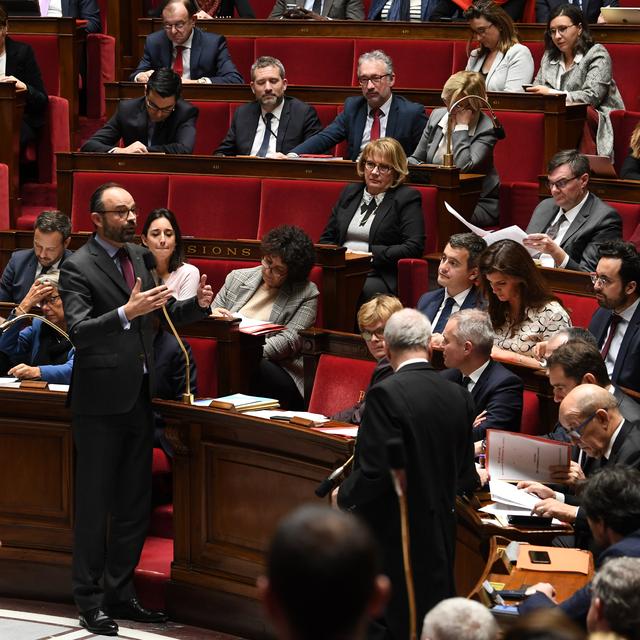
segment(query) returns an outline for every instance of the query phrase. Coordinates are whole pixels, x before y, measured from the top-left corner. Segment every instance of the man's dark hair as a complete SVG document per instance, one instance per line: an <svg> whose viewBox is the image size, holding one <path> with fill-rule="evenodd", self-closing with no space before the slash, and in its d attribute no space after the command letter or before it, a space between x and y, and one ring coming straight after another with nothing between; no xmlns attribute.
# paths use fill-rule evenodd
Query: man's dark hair
<svg viewBox="0 0 640 640"><path fill-rule="evenodd" d="M569 164L574 177L578 177L586 173L590 175L590 167L589 162L585 155L574 149L558 151L549 161L547 167L547 173L549 174L559 167L565 164Z"/></svg>
<svg viewBox="0 0 640 640"><path fill-rule="evenodd" d="M146 96L152 90L161 97L166 98L175 96L176 100L180 99L182 82L180 76L171 69L167 68L160 68L153 73L147 82L146 89Z"/></svg>
<svg viewBox="0 0 640 640"><path fill-rule="evenodd" d="M159 11L158 15L161 15L165 8L170 4L182 4L187 10L190 17L194 15L199 11L199 6L192 0L166 0L159 5Z"/></svg>
<svg viewBox="0 0 640 640"><path fill-rule="evenodd" d="M621 259L620 274L621 280L625 286L632 281L636 281L637 292L640 293L640 255L635 247L632 243L619 240L612 240L601 244L598 248L598 259L605 258Z"/></svg>
<svg viewBox="0 0 640 640"><path fill-rule="evenodd" d="M34 230L38 230L43 233L59 232L62 236L63 241L67 240L71 234L71 221L67 215L58 210L48 210L40 213L36 219L34 225Z"/></svg>
<svg viewBox="0 0 640 640"><path fill-rule="evenodd" d="M579 339L573 339L554 350L547 360L547 367L557 366L561 367L565 375L579 384L587 373L591 373L595 378L597 384L602 387L608 387L610 382L605 363L598 348L592 344Z"/></svg>
<svg viewBox="0 0 640 640"><path fill-rule="evenodd" d="M267 575L272 593L283 610L295 636L301 640L328 640L349 638L360 622L374 591L376 578L380 571L379 551L373 537L364 524L351 515L322 506L303 506L284 519L279 525L271 541L267 561ZM331 597L331 606L326 606L327 597Z"/></svg>
<svg viewBox="0 0 640 640"><path fill-rule="evenodd" d="M451 235L447 243L453 248L458 249L465 249L468 253L468 257L467 268L470 269L478 265L478 258L487 247L486 241L481 237L473 233L459 233Z"/></svg>
<svg viewBox="0 0 640 640"><path fill-rule="evenodd" d="M279 256L288 269L287 282L301 282L307 279L316 259L313 243L307 234L299 227L291 225L281 225L271 230L262 238L261 249L263 255Z"/></svg>
<svg viewBox="0 0 640 640"><path fill-rule="evenodd" d="M90 212L100 212L104 211L102 199L103 195L105 191L111 188L125 188L119 184L115 182L109 182L101 185L95 190L90 199Z"/></svg>
<svg viewBox="0 0 640 640"><path fill-rule="evenodd" d="M625 537L640 528L640 471L623 465L608 465L592 475L585 484L581 494L581 506L589 519L602 522L616 533Z"/></svg>

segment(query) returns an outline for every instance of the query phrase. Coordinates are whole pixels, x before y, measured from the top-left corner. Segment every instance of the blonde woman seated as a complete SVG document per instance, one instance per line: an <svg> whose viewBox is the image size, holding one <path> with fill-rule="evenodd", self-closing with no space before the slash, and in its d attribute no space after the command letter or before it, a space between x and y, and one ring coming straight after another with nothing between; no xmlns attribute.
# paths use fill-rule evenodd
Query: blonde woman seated
<svg viewBox="0 0 640 640"><path fill-rule="evenodd" d="M481 0L468 7L463 16L468 20L472 35L469 45L476 39L478 47L470 51L466 70L479 72L484 76L486 91L513 92L524 92L523 85L531 83L534 71L534 63L530 50L519 42L514 22L504 9L491 1Z"/></svg>
<svg viewBox="0 0 640 640"><path fill-rule="evenodd" d="M537 368L541 365L534 357L534 345L548 339L559 330L571 326L569 315L558 299L551 291L527 250L521 245L511 240L501 240L489 246L480 257L479 262L483 291L488 303L488 311L496 337L492 356L504 360Z"/></svg>
<svg viewBox="0 0 640 640"><path fill-rule="evenodd" d="M300 330L311 327L316 320L318 289L308 278L315 261L315 251L312 241L301 228L289 225L281 225L268 232L262 239L261 248L263 257L261 266L235 270L228 274L224 285L214 299L212 316L220 318L232 318L235 314L286 326L285 330L271 335L266 339L259 370L252 381L252 392L259 395L277 398L283 408L294 410L303 409L303 362L300 353L301 345Z"/></svg>
<svg viewBox="0 0 640 640"><path fill-rule="evenodd" d="M484 174L480 198L471 219L473 223L482 226L489 226L497 224L499 215L499 206L498 202L500 181L494 165L493 152L497 139L492 120L480 110L485 106L480 100L470 98L455 106L449 115L448 110L459 100L467 96L476 95L486 99L486 92L484 78L480 73L469 71L461 71L451 76L443 86L442 97L446 107L435 109L431 114L419 144L409 159L409 164L442 164L447 148L448 128L451 132L453 163L462 172Z"/></svg>

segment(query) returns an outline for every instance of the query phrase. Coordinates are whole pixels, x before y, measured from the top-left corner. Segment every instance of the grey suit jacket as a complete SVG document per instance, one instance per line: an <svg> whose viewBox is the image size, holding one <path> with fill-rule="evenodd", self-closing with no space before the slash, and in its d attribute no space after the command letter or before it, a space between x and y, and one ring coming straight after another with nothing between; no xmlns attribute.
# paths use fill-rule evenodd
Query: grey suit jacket
<svg viewBox="0 0 640 640"><path fill-rule="evenodd" d="M364 20L365 16L363 0L324 0L321 15L332 19L349 20ZM287 12L287 0L277 0L268 19L279 19ZM304 8L305 0L294 0L297 7Z"/></svg>
<svg viewBox="0 0 640 640"><path fill-rule="evenodd" d="M522 84L530 84L534 71L534 62L530 50L524 45L518 43L513 45L504 53L498 51L488 72L485 81L487 91L524 92ZM486 56L479 56L479 48L471 51L465 70L480 72Z"/></svg>
<svg viewBox="0 0 640 640"><path fill-rule="evenodd" d="M551 60L548 51L544 53L537 75L533 81L533 85L541 85L567 93L567 102L582 102L591 105L600 115L596 141L598 154L613 157L613 130L609 115L610 111L626 108L612 75L612 64L610 56L605 47L596 43L587 52L581 60L575 62L573 66L561 76L558 86L558 60Z"/></svg>
<svg viewBox="0 0 640 640"><path fill-rule="evenodd" d="M609 240L622 238L622 221L617 211L602 201L591 192L585 203L565 234L560 244L561 248L569 255L569 261L565 268L574 270L587 271L593 271L598 261L598 246L602 243ZM530 222L526 229L527 233L544 233L560 209L552 197L542 201L535 209Z"/></svg>
<svg viewBox="0 0 640 640"><path fill-rule="evenodd" d="M313 282L305 281L298 283L285 283L281 288L274 302L269 321L287 326L285 330L266 338L263 354L266 358L276 361L291 375L301 394L304 395L303 372L303 361L300 355L301 341L298 331L311 327L316 319L319 291ZM221 307L233 312L239 311L253 296L262 282L261 266L236 270L229 273L222 288L216 295L212 307Z"/></svg>
<svg viewBox="0 0 640 640"><path fill-rule="evenodd" d="M492 120L481 112L474 134L470 136L467 130L454 131L452 135L452 147L455 166L459 168L461 173L474 173L485 174L479 200L471 220L475 224L486 226L497 224L499 215L499 204L498 200L500 180L493 161L493 150L497 141ZM432 163L443 136L443 130L438 124L447 111L444 107L432 111L419 143L409 158L409 164Z"/></svg>

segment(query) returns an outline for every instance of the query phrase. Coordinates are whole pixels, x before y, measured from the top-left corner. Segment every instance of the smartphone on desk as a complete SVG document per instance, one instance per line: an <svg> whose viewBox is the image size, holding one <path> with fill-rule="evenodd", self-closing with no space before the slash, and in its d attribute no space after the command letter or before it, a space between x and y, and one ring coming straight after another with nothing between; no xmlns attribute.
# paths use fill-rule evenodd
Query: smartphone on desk
<svg viewBox="0 0 640 640"><path fill-rule="evenodd" d="M552 518L548 517L535 516L531 515L508 515L507 518L509 524L513 526L532 527L549 527L552 523Z"/></svg>
<svg viewBox="0 0 640 640"><path fill-rule="evenodd" d="M528 551L530 560L534 564L550 564L551 562L550 557L548 552L545 551L533 550Z"/></svg>

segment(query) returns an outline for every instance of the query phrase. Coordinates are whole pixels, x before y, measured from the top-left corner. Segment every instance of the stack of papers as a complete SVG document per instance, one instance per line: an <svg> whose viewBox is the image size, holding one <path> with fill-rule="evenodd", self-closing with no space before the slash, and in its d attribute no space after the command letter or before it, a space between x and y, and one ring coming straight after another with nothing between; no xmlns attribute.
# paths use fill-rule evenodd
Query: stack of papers
<svg viewBox="0 0 640 640"><path fill-rule="evenodd" d="M267 409L276 408L280 405L277 399L257 396L253 396L240 393L236 393L227 396L216 398L210 401L208 406L219 409L243 412L259 409Z"/></svg>
<svg viewBox="0 0 640 640"><path fill-rule="evenodd" d="M279 332L286 328L284 325L272 323L265 321L245 317L239 314L234 314L234 317L242 319L239 328L241 332L255 335L259 335Z"/></svg>
<svg viewBox="0 0 640 640"><path fill-rule="evenodd" d="M13 377L0 377L0 387L19 388L21 382L17 378Z"/></svg>

